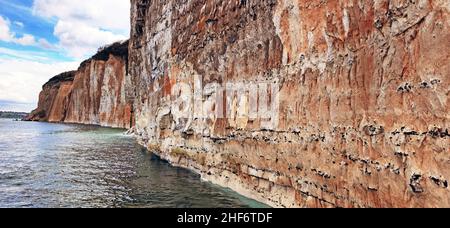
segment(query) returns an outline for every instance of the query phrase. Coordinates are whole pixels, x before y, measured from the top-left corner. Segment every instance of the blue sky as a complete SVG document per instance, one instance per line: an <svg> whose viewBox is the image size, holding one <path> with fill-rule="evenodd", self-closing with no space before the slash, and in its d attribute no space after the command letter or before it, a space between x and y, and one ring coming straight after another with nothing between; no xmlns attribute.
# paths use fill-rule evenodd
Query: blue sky
<svg viewBox="0 0 450 228"><path fill-rule="evenodd" d="M34 15L32 11L33 0L19 0L15 1L7 0L0 0L0 16L9 21L10 23L10 30L18 36L20 37L26 34L31 34L37 39L45 39L51 44L58 44L58 38L54 36L53 31L56 21L50 18L44 18ZM75 59L66 55L59 50L50 50L42 47L30 45L22 45L11 42L0 41L0 47L14 50L39 52L43 55L59 61L73 61ZM0 52L0 56L4 57L11 56L5 53Z"/></svg>
<svg viewBox="0 0 450 228"><path fill-rule="evenodd" d="M128 39L129 33L129 0L22 0L0 0L0 110L29 111L36 107L39 93L42 85L51 77L64 71L76 69L81 61L89 57L95 53L98 47L120 40Z"/></svg>

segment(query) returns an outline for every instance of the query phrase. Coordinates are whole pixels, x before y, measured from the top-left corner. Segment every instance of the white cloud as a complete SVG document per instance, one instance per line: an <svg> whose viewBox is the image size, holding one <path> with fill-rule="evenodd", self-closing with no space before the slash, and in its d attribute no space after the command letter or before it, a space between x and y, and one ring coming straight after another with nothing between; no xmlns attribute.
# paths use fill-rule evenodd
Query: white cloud
<svg viewBox="0 0 450 228"><path fill-rule="evenodd" d="M18 59L9 59L0 57L0 100L7 101L13 103L32 104L36 105L43 84L49 80L53 76L66 71L76 69L79 63L77 62L42 63L30 60ZM19 110L22 111L31 111L29 110Z"/></svg>
<svg viewBox="0 0 450 228"><path fill-rule="evenodd" d="M20 38L17 38L15 42L21 45L27 46L31 45L35 45L36 44L36 40L35 40L34 36L28 34L24 34L26 35L22 35L24 36Z"/></svg>
<svg viewBox="0 0 450 228"><path fill-rule="evenodd" d="M0 56L6 56L10 58L17 59L18 59L41 62L54 62L54 60L48 56L45 52L25 51L13 50L15 49L4 48L0 47Z"/></svg>
<svg viewBox="0 0 450 228"><path fill-rule="evenodd" d="M56 47L52 44L50 43L45 39L42 38L38 40L39 46L45 49L50 50L56 50Z"/></svg>
<svg viewBox="0 0 450 228"><path fill-rule="evenodd" d="M59 38L59 46L68 52L70 56L79 58L94 54L98 47L120 40L128 38L130 27L130 0L80 0L76 1L70 0L34 0L33 7L34 14L47 18L52 18L58 20L54 30L54 35Z"/></svg>
<svg viewBox="0 0 450 228"><path fill-rule="evenodd" d="M36 45L35 37L29 34L25 34L21 37L17 37L15 33L11 32L10 27L11 24L9 20L4 18L0 15L0 41L2 41L14 43L26 46L31 45Z"/></svg>
<svg viewBox="0 0 450 228"><path fill-rule="evenodd" d="M9 9L19 10L23 12L31 12L30 8L25 6L21 4L16 3L14 3L18 1L4 0L0 0L0 4L3 6L8 8Z"/></svg>
<svg viewBox="0 0 450 228"><path fill-rule="evenodd" d="M79 22L73 22L60 20L55 27L54 34L58 37L60 41L59 45L67 51L72 57L81 58L87 55L92 54L101 46L115 42L121 40L128 38L123 35L118 35L108 31L104 31L98 28L93 27Z"/></svg>
<svg viewBox="0 0 450 228"><path fill-rule="evenodd" d="M93 1L89 0L80 0L76 1L70 0L35 0L33 6L33 12L44 17L54 17L68 21L74 21L86 23L94 27L115 30L128 30L129 26L130 0L97 0Z"/></svg>
<svg viewBox="0 0 450 228"><path fill-rule="evenodd" d="M14 24L19 27L22 28L24 27L24 24L23 23L19 21L15 21Z"/></svg>
<svg viewBox="0 0 450 228"><path fill-rule="evenodd" d="M13 36L11 32L9 27L10 25L10 21L6 19L1 16L0 17L0 40L3 41L10 42L12 40Z"/></svg>
<svg viewBox="0 0 450 228"><path fill-rule="evenodd" d="M32 104L18 103L14 102L4 101L0 100L0 111L9 111L26 112L30 112L30 110L32 110L36 108L36 106L34 103Z"/></svg>

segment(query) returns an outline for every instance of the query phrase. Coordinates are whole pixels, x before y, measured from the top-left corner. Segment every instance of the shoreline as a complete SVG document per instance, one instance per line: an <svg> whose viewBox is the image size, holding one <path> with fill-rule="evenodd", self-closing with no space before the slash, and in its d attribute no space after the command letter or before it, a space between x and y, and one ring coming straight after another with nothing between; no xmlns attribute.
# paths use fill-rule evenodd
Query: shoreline
<svg viewBox="0 0 450 228"><path fill-rule="evenodd" d="M276 208L278 207L274 205L270 205L271 203L257 196L250 191L242 191L229 185L225 185L216 179L208 178L206 178L204 174L202 174L199 170L178 164L166 159L162 158L160 154L151 151L146 148L142 144L138 144L141 145L147 152L152 154L159 158L161 161L165 161L173 167L177 168L181 168L192 172L199 175L201 181L208 182L219 187L227 189L243 197L256 201L261 204L263 204L269 207L270 208Z"/></svg>
<svg viewBox="0 0 450 228"><path fill-rule="evenodd" d="M136 142L149 152L153 154L162 160L168 162L171 166L186 169L200 175L200 179L206 181L218 186L229 189L235 192L240 195L266 205L272 208L287 208L287 206L280 203L278 204L270 200L271 197L265 198L261 195L254 191L249 188L249 185L246 185L238 175L227 173L228 177L223 177L220 175L208 175L208 171L203 171L201 170L204 166L199 165L196 161L184 159L185 163L179 162L174 161L177 160L184 160L180 157L172 157L169 153L165 153L160 149L159 149L154 146L148 146L134 134L132 135Z"/></svg>
<svg viewBox="0 0 450 228"><path fill-rule="evenodd" d="M141 144L139 142L138 144L144 147L148 152L153 154L162 160L168 162L171 166L185 169L200 175L200 179L203 181L209 182L210 183L230 190L240 195L249 199L254 200L262 204L264 204L271 208L277 208L280 206L275 205L271 202L261 197L260 197L250 190L248 190L243 186L240 188L235 185L227 184L222 179L222 181L218 178L214 178L211 176L206 175L199 170L193 167L185 166L181 164L174 163L172 160L168 159L162 157L162 155L151 151ZM237 183L238 178L235 178Z"/></svg>
<svg viewBox="0 0 450 228"><path fill-rule="evenodd" d="M150 149L141 142L138 137L134 134L133 129L117 128L99 125L93 124L74 123L62 122L33 121L29 120L21 120L21 122L33 122L40 123L57 124L71 126L82 126L103 128L108 129L119 130L123 130L123 135L127 136L132 137L134 141L144 149L146 153L149 153L154 155L163 162L167 162L171 166L175 168L181 168L189 171L199 175L200 180L203 181L208 182L219 187L229 190L247 199L256 201L261 204L263 204L271 208L275 208L279 207L271 202L255 194L251 191L242 186L238 189L237 185L227 184L219 178L215 178L212 176L207 175L198 169L191 166L187 166L180 164L176 163L171 159L156 151ZM6 119L5 117L1 119ZM234 178L237 180L239 178Z"/></svg>

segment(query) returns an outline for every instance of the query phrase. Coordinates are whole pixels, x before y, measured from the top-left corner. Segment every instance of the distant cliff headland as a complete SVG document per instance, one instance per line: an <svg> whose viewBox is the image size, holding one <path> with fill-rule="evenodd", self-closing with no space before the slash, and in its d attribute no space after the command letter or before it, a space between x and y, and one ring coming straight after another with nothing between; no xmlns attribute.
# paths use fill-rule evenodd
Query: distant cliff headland
<svg viewBox="0 0 450 228"><path fill-rule="evenodd" d="M128 41L115 43L102 48L91 58L83 62L76 71L65 72L52 78L44 85L39 97L39 101L38 108L31 113L26 119L30 121L40 121L91 124L119 128L130 128L132 123L131 111L131 104L127 103L125 96L125 81L127 73L128 49Z"/></svg>
<svg viewBox="0 0 450 228"><path fill-rule="evenodd" d="M227 1L217 0L165 1L131 0L131 36L129 42L117 43L102 49L92 58L82 63L77 71L62 73L43 86L38 108L26 119L40 121L92 124L131 129L139 143L172 164L196 171L205 179L275 207L450 207L450 115L449 95L450 81L450 7L447 0L419 1L320 1L269 0L255 1Z"/></svg>

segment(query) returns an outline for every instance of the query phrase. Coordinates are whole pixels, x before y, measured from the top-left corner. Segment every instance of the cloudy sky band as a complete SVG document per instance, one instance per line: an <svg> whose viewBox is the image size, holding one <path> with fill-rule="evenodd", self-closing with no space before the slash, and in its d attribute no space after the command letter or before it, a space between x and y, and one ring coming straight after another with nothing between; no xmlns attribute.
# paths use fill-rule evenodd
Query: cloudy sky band
<svg viewBox="0 0 450 228"><path fill-rule="evenodd" d="M126 39L129 35L129 12L130 4L129 0L76 0L0 0L0 110L30 111L36 106L38 95L42 85L51 77L63 71L75 69L81 61L95 53L99 47L120 40ZM17 104L15 109L13 104Z"/></svg>

